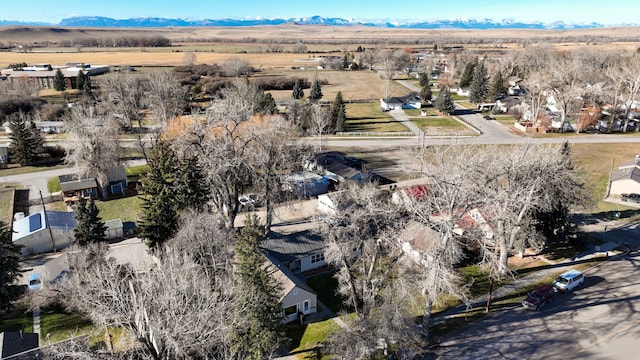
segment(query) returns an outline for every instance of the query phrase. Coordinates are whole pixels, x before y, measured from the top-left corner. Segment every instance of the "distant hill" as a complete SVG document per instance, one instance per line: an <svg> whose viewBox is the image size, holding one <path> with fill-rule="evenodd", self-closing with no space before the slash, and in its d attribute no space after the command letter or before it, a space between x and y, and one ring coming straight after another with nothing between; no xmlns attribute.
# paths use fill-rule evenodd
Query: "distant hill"
<svg viewBox="0 0 640 360"><path fill-rule="evenodd" d="M554 30L600 28L605 27L605 25L593 22L581 24L573 24L557 21L552 23L532 22L522 22L509 19L498 20L486 19L475 20L471 19L449 19L445 20L401 22L387 21L367 21L338 18L327 18L316 16L301 18L275 19L215 19L193 20L147 17L141 18L117 19L96 16L92 17L83 16L64 19L58 24L33 23L4 20L0 20L0 25L45 26L80 27L125 28L155 28L178 27L232 27L291 24L306 25L349 26L354 25L390 28L425 29L543 29ZM617 26L627 26L625 23Z"/></svg>

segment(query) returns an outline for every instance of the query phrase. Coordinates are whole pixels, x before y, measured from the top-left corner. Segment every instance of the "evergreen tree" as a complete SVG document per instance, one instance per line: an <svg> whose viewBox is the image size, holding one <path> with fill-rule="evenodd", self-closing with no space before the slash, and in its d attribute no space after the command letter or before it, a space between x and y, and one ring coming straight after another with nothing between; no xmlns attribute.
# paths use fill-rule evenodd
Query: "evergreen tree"
<svg viewBox="0 0 640 360"><path fill-rule="evenodd" d="M470 62L468 63L467 63L460 77L459 86L461 87L465 87L469 86L472 80L473 75L475 71L476 65L477 67L477 62Z"/></svg>
<svg viewBox="0 0 640 360"><path fill-rule="evenodd" d="M181 167L177 180L177 208L180 209L190 207L202 212L207 209L207 205L209 201L210 188L206 179L206 175L202 167L195 156L184 159L181 163Z"/></svg>
<svg viewBox="0 0 640 360"><path fill-rule="evenodd" d="M86 76L85 79L82 89L85 94L91 94L91 82L90 77Z"/></svg>
<svg viewBox="0 0 640 360"><path fill-rule="evenodd" d="M13 163L18 163L22 166L24 166L32 163L38 158L36 153L38 146L30 128L28 128L24 120L17 118L10 122L11 135L10 133L11 143L9 148L11 152L11 158ZM42 147L42 141L39 146Z"/></svg>
<svg viewBox="0 0 640 360"><path fill-rule="evenodd" d="M320 100L323 96L321 86L318 80L316 78L313 83L310 91L309 98L312 102L316 102Z"/></svg>
<svg viewBox="0 0 640 360"><path fill-rule="evenodd" d="M340 132L344 131L345 124L346 120L346 110L341 91L338 91L334 100L331 110L331 128L336 132Z"/></svg>
<svg viewBox="0 0 640 360"><path fill-rule="evenodd" d="M83 90L86 78L84 72L81 70L79 70L76 79L76 89Z"/></svg>
<svg viewBox="0 0 640 360"><path fill-rule="evenodd" d="M258 105L258 107L257 111L262 114L267 115L273 115L278 113L277 103L271 94L272 93L264 93Z"/></svg>
<svg viewBox="0 0 640 360"><path fill-rule="evenodd" d="M176 156L167 142L158 141L148 159L149 170L141 177L143 191L142 200L142 217L139 234L147 243L149 247L155 248L172 237L178 225L177 200L177 181L176 177L178 173Z"/></svg>
<svg viewBox="0 0 640 360"><path fill-rule="evenodd" d="M429 77L430 75L426 72L422 72L420 75L419 79L419 83L420 87L424 87L425 85L429 85Z"/></svg>
<svg viewBox="0 0 640 360"><path fill-rule="evenodd" d="M428 83L426 83L422 88L420 92L420 97L423 101L427 101L431 102L433 96L430 84Z"/></svg>
<svg viewBox="0 0 640 360"><path fill-rule="evenodd" d="M62 91L66 90L66 81L61 69L57 69L53 79L53 84L54 90L58 91Z"/></svg>
<svg viewBox="0 0 640 360"><path fill-rule="evenodd" d="M20 262L20 253L22 245L15 244L12 240L11 230L0 220L0 310L10 309L12 301L17 300L21 295L19 290L21 286L13 284L21 277Z"/></svg>
<svg viewBox="0 0 640 360"><path fill-rule="evenodd" d="M36 156L40 154L44 151L44 139L41 130L36 126L35 122L31 121L29 129L29 133L31 138L30 141L33 147L33 151Z"/></svg>
<svg viewBox="0 0 640 360"><path fill-rule="evenodd" d="M505 94L508 90L505 84L504 80L500 71L496 71L496 72L492 79L488 95L489 99L494 100L499 96Z"/></svg>
<svg viewBox="0 0 640 360"><path fill-rule="evenodd" d="M470 87L470 95L469 99L471 103L475 103L476 104L485 101L487 97L489 91L488 86L488 80L486 67L484 66L484 62L480 62L475 68L472 79Z"/></svg>
<svg viewBox="0 0 640 360"><path fill-rule="evenodd" d="M300 99L304 97L304 92L300 79L296 79L295 83L294 84L292 95L292 98L296 100Z"/></svg>
<svg viewBox="0 0 640 360"><path fill-rule="evenodd" d="M448 86L444 86L441 90L435 104L434 104L437 108L437 109L445 114L450 115L455 111L455 105L451 97L450 90Z"/></svg>
<svg viewBox="0 0 640 360"><path fill-rule="evenodd" d="M99 216L99 211L95 203L92 199L87 200L82 196L74 207L74 216L77 223L74 229L75 240L82 246L106 240L105 232L106 228L105 224Z"/></svg>
<svg viewBox="0 0 640 360"><path fill-rule="evenodd" d="M283 315L282 308L279 303L279 295L281 290L275 279L265 267L266 259L259 249L258 242L262 234L262 228L255 215L247 216L245 224L238 237L235 244L236 284L236 291L239 298L235 305L239 308L236 313L242 314L242 319L235 324L232 329L232 347L233 357L239 359L251 359L260 360L266 358L270 355L281 338L281 322Z"/></svg>
<svg viewBox="0 0 640 360"><path fill-rule="evenodd" d="M343 57L343 62L342 67L344 70L349 69L349 57L347 53L345 53Z"/></svg>

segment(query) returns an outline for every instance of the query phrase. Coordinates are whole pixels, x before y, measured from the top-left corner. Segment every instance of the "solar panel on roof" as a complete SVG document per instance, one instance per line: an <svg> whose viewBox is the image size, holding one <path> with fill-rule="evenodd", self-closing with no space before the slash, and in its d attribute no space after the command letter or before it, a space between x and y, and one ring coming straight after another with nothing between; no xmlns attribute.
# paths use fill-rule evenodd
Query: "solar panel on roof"
<svg viewBox="0 0 640 360"><path fill-rule="evenodd" d="M29 217L29 232L33 232L40 229L42 226L41 213L37 213Z"/></svg>

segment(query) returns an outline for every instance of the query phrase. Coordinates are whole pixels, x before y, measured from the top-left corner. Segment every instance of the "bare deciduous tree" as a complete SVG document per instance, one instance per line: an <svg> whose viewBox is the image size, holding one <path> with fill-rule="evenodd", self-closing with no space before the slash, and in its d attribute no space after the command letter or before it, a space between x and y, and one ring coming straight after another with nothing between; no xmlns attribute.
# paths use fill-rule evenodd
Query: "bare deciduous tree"
<svg viewBox="0 0 640 360"><path fill-rule="evenodd" d="M180 85L173 72L165 71L157 71L149 73L149 86L147 100L157 122L163 129L168 122L177 115L181 114L183 108L186 102L185 97L188 92L186 88Z"/></svg>
<svg viewBox="0 0 640 360"><path fill-rule="evenodd" d="M132 127L132 123L137 120L140 127L142 127L141 119L139 113L142 106L142 99L144 95L144 90L140 78L136 75L121 73L112 73L101 77L100 86L105 97L105 101L114 114L119 114L123 117L125 126Z"/></svg>
<svg viewBox="0 0 640 360"><path fill-rule="evenodd" d="M399 229L403 229L405 223L388 193L380 192L371 184L360 188L354 186L333 194L335 214L327 216L326 221L320 225L319 231L325 238L327 246L325 252L325 260L337 268L338 291L345 300L345 305L356 312L357 318L350 322L350 330L344 331L331 341L332 350L347 358L357 358L371 355L381 340L388 348L393 342L403 347L408 345L410 338L411 319L409 302L413 299L409 286L400 286L412 277L403 274L411 267L402 262L403 252L397 238ZM347 339L349 346L344 346Z"/></svg>
<svg viewBox="0 0 640 360"><path fill-rule="evenodd" d="M252 69L251 65L245 60L237 57L233 57L224 60L218 64L222 72L225 76L232 77L238 77L244 75L248 75L251 73Z"/></svg>
<svg viewBox="0 0 640 360"><path fill-rule="evenodd" d="M68 114L66 122L67 148L65 162L74 167L81 177L96 177L102 190L107 184L107 174L108 170L118 165L120 157L119 132L120 128L117 122L97 113L94 107L74 106Z"/></svg>
<svg viewBox="0 0 640 360"><path fill-rule="evenodd" d="M319 151L323 151L323 134L327 133L331 124L331 120L330 113L328 108L319 104L312 104L311 107L310 130L313 135L318 136L319 144L318 142Z"/></svg>

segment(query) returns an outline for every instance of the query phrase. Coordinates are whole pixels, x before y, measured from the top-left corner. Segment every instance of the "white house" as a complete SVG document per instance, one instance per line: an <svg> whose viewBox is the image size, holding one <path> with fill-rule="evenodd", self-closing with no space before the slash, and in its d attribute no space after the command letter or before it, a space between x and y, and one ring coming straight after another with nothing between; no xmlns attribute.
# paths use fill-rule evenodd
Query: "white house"
<svg viewBox="0 0 640 360"><path fill-rule="evenodd" d="M384 111L406 109L421 109L422 103L420 98L416 93L412 93L402 97L391 97L384 99L380 99L381 109Z"/></svg>
<svg viewBox="0 0 640 360"><path fill-rule="evenodd" d="M300 314L307 315L317 312L317 295L304 281L291 272L289 268L285 266L276 259L267 255L267 260L264 269L279 283L281 290L280 298L279 300L284 312L284 317L283 322L288 323L299 319Z"/></svg>
<svg viewBox="0 0 640 360"><path fill-rule="evenodd" d="M610 181L610 188L609 195L620 195L624 193L640 193L640 155L636 155L634 160L623 163L617 170L612 173Z"/></svg>
<svg viewBox="0 0 640 360"><path fill-rule="evenodd" d="M29 255L42 253L65 248L71 245L75 239L73 230L77 224L72 212L42 211L39 212L14 221L12 239L14 243L23 245L21 252L22 255Z"/></svg>

